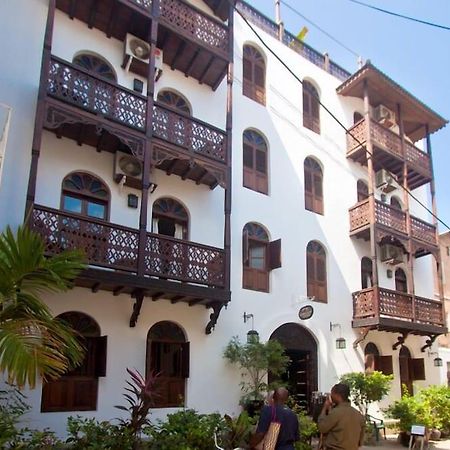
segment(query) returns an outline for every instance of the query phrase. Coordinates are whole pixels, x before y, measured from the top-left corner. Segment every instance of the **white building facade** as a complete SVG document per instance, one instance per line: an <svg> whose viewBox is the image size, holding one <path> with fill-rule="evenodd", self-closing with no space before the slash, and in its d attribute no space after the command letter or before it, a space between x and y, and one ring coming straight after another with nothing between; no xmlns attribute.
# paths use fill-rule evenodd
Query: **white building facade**
<svg viewBox="0 0 450 450"><path fill-rule="evenodd" d="M402 382L412 391L439 381L439 372L429 354L437 336L446 332L441 300L434 301L433 266L439 258L435 223L406 190L425 202L435 201L429 135L447 123L369 63L352 75L287 33L280 42L276 25L241 1L233 14L225 0L183 2L179 0L99 0L92 11L79 1L71 8L69 2L32 0L38 23L30 71L11 74L19 88L12 94L0 85L0 102L12 106L0 191L1 225L21 223L26 211L31 211L30 225L44 237L48 254L75 247L84 249L90 265L70 292L45 298L55 315L62 315L86 336L91 357L81 368L58 381L26 392L33 407L29 425L64 432L65 417L76 414L107 420L121 415L114 405L121 404L127 367L161 371L162 396L152 414L159 418L183 405L204 412L238 412L240 375L222 356L226 344L236 335L245 340L251 324L243 322L244 313L252 315L260 340L279 339L292 361L284 378L299 401L308 406L315 391L328 391L344 372L377 369L394 375L391 398L399 397ZM299 80L289 73L251 30L240 14L250 21L265 42L289 66ZM319 100L350 130L351 136L319 105ZM36 56L43 49L42 76ZM428 138L427 152L415 146ZM311 318L299 318L299 311L312 313Z"/></svg>

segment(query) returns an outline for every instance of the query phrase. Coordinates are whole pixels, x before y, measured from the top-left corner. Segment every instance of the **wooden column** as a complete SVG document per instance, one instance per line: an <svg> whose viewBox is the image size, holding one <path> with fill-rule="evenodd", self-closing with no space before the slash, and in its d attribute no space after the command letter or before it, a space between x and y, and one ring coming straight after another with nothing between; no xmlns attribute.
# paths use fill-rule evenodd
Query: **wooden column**
<svg viewBox="0 0 450 450"><path fill-rule="evenodd" d="M368 82L366 78L364 81L364 105L366 129L366 154L368 169L368 187L369 205L370 227L370 245L372 264L372 280L374 288L374 300L377 313L379 313L378 302L378 294L379 284L378 277L376 232L375 197L375 175L373 161L373 148L370 129L371 128L370 103Z"/></svg>
<svg viewBox="0 0 450 450"><path fill-rule="evenodd" d="M230 286L231 278L230 274L231 258L231 216L232 194L232 128L233 124L232 119L232 106L234 55L234 11L233 4L230 3L228 24L229 42L228 55L229 59L227 75L227 99L226 128L227 144L226 143L227 154L226 185L224 197L224 239L225 261L225 272L224 277L225 285L225 289L230 290Z"/></svg>
<svg viewBox="0 0 450 450"><path fill-rule="evenodd" d="M45 107L47 87L47 82L50 65L52 42L56 4L56 0L50 0L49 3L44 41L43 53L41 66L40 83L39 87L33 138L32 145L32 154L28 184L25 211L25 218L26 220L34 205L35 197L37 176L38 164L40 153L45 113Z"/></svg>
<svg viewBox="0 0 450 450"><path fill-rule="evenodd" d="M403 156L403 199L404 211L406 215L406 226L408 238L407 244L408 260L407 267L408 265L407 275L408 293L412 295L412 312L414 320L416 320L415 303L414 294L415 296L414 275L414 253L412 240L410 206L409 201L408 169L406 157L405 133L401 105L397 103L397 112L401 145L401 152Z"/></svg>
<svg viewBox="0 0 450 450"><path fill-rule="evenodd" d="M437 219L438 215L435 191L435 184L433 163L432 156L432 152L431 139L428 124L426 127L426 147L430 162L431 173L430 190L431 199L432 203L433 223L436 228L436 240L438 244L437 252L435 255L437 275L438 287L439 298L442 303L443 319L445 323L446 316L445 310L444 291L444 283L441 254L440 250L439 239L439 223Z"/></svg>
<svg viewBox="0 0 450 450"><path fill-rule="evenodd" d="M158 28L158 22L160 11L160 4L159 0L153 0L152 5L152 20L148 38L151 50L147 78L147 94L146 117L146 131L144 152L143 165L143 171L141 195L141 202L139 226L138 266L138 276L144 276L146 271L145 262L145 251L147 239L147 234L149 191L151 183L150 176L153 146L152 134L153 126L153 116L155 83L155 58Z"/></svg>

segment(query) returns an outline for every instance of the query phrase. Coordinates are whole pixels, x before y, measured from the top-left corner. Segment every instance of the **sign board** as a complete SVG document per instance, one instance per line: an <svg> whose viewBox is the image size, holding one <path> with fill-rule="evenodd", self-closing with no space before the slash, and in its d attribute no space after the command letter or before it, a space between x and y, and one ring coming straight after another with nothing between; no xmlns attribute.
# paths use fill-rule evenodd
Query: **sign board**
<svg viewBox="0 0 450 450"><path fill-rule="evenodd" d="M314 310L312 306L311 305L307 305L300 308L298 315L301 320L306 320L311 318L314 312Z"/></svg>
<svg viewBox="0 0 450 450"><path fill-rule="evenodd" d="M411 428L411 435L420 436L424 436L425 434L425 426L419 425L412 425Z"/></svg>

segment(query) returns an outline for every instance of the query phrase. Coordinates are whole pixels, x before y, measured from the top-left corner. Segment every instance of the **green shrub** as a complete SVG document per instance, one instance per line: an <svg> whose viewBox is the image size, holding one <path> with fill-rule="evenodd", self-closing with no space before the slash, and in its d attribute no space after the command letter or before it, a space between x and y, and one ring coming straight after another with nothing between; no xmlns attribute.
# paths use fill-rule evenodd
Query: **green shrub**
<svg viewBox="0 0 450 450"><path fill-rule="evenodd" d="M447 434L450 433L450 388L446 386L431 386L420 391L419 395L428 406L433 417L437 419L435 427Z"/></svg>
<svg viewBox="0 0 450 450"><path fill-rule="evenodd" d="M223 420L219 414L200 414L193 410L188 409L172 414L168 414L166 422L158 421L158 423L145 429L144 433L150 436L150 450L210 450L215 448L214 441L214 432L219 427L223 427Z"/></svg>
<svg viewBox="0 0 450 450"><path fill-rule="evenodd" d="M236 448L247 448L256 422L254 418L252 418L244 411L237 417L233 418L227 415L224 416L224 420L221 426L217 433L219 445L226 450L233 450Z"/></svg>

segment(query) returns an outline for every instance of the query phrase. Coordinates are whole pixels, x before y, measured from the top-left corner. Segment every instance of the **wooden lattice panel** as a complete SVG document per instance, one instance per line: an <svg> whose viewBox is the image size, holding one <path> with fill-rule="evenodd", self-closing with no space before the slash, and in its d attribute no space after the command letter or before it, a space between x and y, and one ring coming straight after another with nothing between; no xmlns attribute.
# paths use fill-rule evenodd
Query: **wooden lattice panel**
<svg viewBox="0 0 450 450"><path fill-rule="evenodd" d="M411 216L411 230L413 238L421 241L435 246L437 245L436 238L436 230L435 226L419 219Z"/></svg>
<svg viewBox="0 0 450 450"><path fill-rule="evenodd" d="M148 233L146 247L146 273L149 275L186 282L202 284L217 287L224 287L224 265L225 259L223 250L194 243L171 238L151 233Z"/></svg>
<svg viewBox="0 0 450 450"><path fill-rule="evenodd" d="M437 325L444 325L443 314L443 305L441 302L416 296L415 299L415 313L417 322L422 323Z"/></svg>
<svg viewBox="0 0 450 450"><path fill-rule="evenodd" d="M398 319L409 320L414 320L413 309L413 300L411 295L406 294L399 292L381 288L379 290L379 307L380 315L390 316Z"/></svg>
<svg viewBox="0 0 450 450"><path fill-rule="evenodd" d="M378 313L376 310L374 291L373 289L364 289L366 290L359 291L352 294L353 299L354 319L358 319L370 317L375 317Z"/></svg>
<svg viewBox="0 0 450 450"><path fill-rule="evenodd" d="M222 162L226 162L226 137L225 132L198 120L165 107L160 104L154 105L153 126L153 135L170 143L184 148L189 152L209 157Z"/></svg>
<svg viewBox="0 0 450 450"><path fill-rule="evenodd" d="M354 125L349 131L351 131L347 135L347 152L349 153L354 149L360 147L360 145L364 145L366 141L366 123L364 119Z"/></svg>
<svg viewBox="0 0 450 450"><path fill-rule="evenodd" d="M393 229L398 232L406 234L407 233L406 214L402 211L396 208L382 202L376 201L375 213L376 219L376 223Z"/></svg>
<svg viewBox="0 0 450 450"><path fill-rule="evenodd" d="M146 98L106 80L95 76L80 68L74 66L55 57L52 57L49 70L47 90L48 95L81 108L138 130L145 130L146 118Z"/></svg>
<svg viewBox="0 0 450 450"><path fill-rule="evenodd" d="M376 122L377 121L372 120L370 126L371 138L374 143L378 146L384 149L390 153L400 158L403 158L400 136L395 133Z"/></svg>
<svg viewBox="0 0 450 450"><path fill-rule="evenodd" d="M349 210L350 224L350 231L354 231L360 228L370 224L369 203L368 199L365 201L360 203Z"/></svg>
<svg viewBox="0 0 450 450"><path fill-rule="evenodd" d="M169 25L173 28L185 35L202 44L221 52L227 58L228 46L228 30L226 26L220 22L181 0L165 0L161 2L161 21Z"/></svg>
<svg viewBox="0 0 450 450"><path fill-rule="evenodd" d="M409 142L405 142L406 153L405 157L408 165L418 172L426 176L427 177L431 177L431 167L429 155L425 153L419 149Z"/></svg>
<svg viewBox="0 0 450 450"><path fill-rule="evenodd" d="M149 12L151 11L152 1L153 0L130 0L134 3Z"/></svg>

